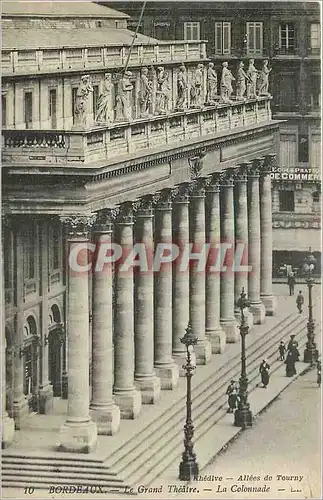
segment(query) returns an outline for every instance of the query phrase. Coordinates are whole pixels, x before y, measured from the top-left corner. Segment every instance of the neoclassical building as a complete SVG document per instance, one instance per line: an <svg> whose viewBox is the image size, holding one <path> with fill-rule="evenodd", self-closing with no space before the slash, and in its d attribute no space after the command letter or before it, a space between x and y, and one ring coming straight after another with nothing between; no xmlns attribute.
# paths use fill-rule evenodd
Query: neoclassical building
<svg viewBox="0 0 323 500"><path fill-rule="evenodd" d="M132 33L125 29L125 15L102 6L70 3L61 10L56 1L56 11L45 2L36 12L21 12L14 2L5 6L3 17L3 101L5 108L3 135L3 195L2 248L4 264L3 292L5 303L3 350L3 440L6 447L30 411L50 415L54 398L68 399L66 419L57 439L60 451L88 452L94 449L99 434L116 434L122 419L140 418L142 404L152 404L177 385L186 350L180 341L189 321L198 340L195 352L197 364L208 364L214 355L223 353L226 343L238 342L236 299L244 287L251 304L248 322L257 326L276 311L272 289L272 203L270 174L276 162L278 123L271 118L271 94L236 97L236 89L211 99L204 42L162 42L140 35L130 50ZM185 270L160 258L160 267L143 272L122 267L134 243L141 243L155 255L158 245L175 245L181 250L190 244L192 264ZM206 268L199 269L197 256L207 244L214 253L222 242L230 249L223 260L223 267L212 269L215 257L209 254ZM101 249L113 244L119 245L125 253L113 264L97 265ZM239 247L241 268L236 273L232 267ZM77 256L78 268L73 267L71 256ZM59 33L69 37L66 44Z"/></svg>

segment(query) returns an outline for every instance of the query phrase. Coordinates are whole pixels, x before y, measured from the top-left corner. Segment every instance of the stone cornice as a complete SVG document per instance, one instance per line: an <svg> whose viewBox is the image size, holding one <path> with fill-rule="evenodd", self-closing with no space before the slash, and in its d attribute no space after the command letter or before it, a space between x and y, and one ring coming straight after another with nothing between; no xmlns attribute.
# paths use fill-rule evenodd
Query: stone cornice
<svg viewBox="0 0 323 500"><path fill-rule="evenodd" d="M3 168L4 174L12 176L19 175L19 176L28 174L28 180L34 174L39 183L39 175L46 173L46 177L65 176L71 182L73 177L77 176L77 182L82 183L87 182L96 183L147 169L164 163L168 163L181 158L198 157L202 158L205 154L227 146L240 143L251 138L266 136L269 130L277 129L279 122L271 122L262 124L258 127L253 126L248 130L233 131L228 135L220 137L216 133L210 138L198 138L195 143L192 139L186 144L171 150L153 153L148 155L143 151L138 154L138 158L134 159L115 160L105 167L84 168L83 166L75 167L70 167L64 170L58 167L52 168L46 168L39 166L23 168L19 165L16 166L3 164ZM117 168L118 162L122 163L122 167Z"/></svg>

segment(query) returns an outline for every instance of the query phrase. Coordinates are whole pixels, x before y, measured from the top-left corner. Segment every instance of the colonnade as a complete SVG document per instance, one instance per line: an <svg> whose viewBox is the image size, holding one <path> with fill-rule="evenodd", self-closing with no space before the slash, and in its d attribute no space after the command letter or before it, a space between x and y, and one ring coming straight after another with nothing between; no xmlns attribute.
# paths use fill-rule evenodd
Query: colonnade
<svg viewBox="0 0 323 500"><path fill-rule="evenodd" d="M251 303L249 321L255 324L263 323L265 316L274 314L275 302L271 287L271 241L272 223L270 169L276 155L267 155L250 162L158 192L134 202L127 202L114 209L104 210L94 218L81 216L61 218L68 226L69 253L77 244L89 242L92 234L97 243L109 243L113 240L123 248L123 254L112 270L111 264L106 264L100 272L92 272L92 391L91 395L88 377L89 369L89 277L87 272L77 273L69 266L68 301L68 414L59 436L60 450L90 452L94 448L98 434L114 434L118 429L121 418L132 419L140 415L141 404L153 404L160 396L162 390L171 390L177 385L185 352L180 340L189 320L199 341L195 349L196 364L207 364L212 358L212 353L222 353L226 342L237 342L239 333L236 301L243 286ZM147 270L125 269L126 260L133 250L133 242L145 244L148 266ZM169 252L178 252L178 258L172 262L162 262L157 270L152 268L152 260L160 250L158 244L168 245ZM189 267L185 267L186 252L190 252L191 261Z"/></svg>

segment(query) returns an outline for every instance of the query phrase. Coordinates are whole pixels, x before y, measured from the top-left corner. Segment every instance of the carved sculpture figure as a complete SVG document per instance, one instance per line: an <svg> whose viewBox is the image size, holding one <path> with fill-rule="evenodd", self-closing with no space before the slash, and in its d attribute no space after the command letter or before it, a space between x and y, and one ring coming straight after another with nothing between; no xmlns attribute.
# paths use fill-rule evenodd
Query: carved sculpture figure
<svg viewBox="0 0 323 500"><path fill-rule="evenodd" d="M215 70L214 69L214 63L210 62L208 66L207 75L207 96L206 100L208 104L214 104L216 99L217 99L217 74Z"/></svg>
<svg viewBox="0 0 323 500"><path fill-rule="evenodd" d="M222 68L221 85L221 100L224 102L230 102L230 99L233 91L231 82L236 80L235 79L231 72L228 68L228 61L227 63L226 61L222 63L223 70Z"/></svg>
<svg viewBox="0 0 323 500"><path fill-rule="evenodd" d="M152 83L148 77L148 69L149 68L145 67L141 69L140 83L139 96L140 116L143 117L148 114L152 98Z"/></svg>
<svg viewBox="0 0 323 500"><path fill-rule="evenodd" d="M169 83L169 78L168 73L164 71L164 67L158 67L157 79L156 106L156 114L165 114L167 113L170 94L171 89Z"/></svg>
<svg viewBox="0 0 323 500"><path fill-rule="evenodd" d="M193 80L190 91L190 106L193 107L201 107L202 105L202 96L203 76L203 72L204 68L203 64L198 64L197 68L194 73L193 78Z"/></svg>
<svg viewBox="0 0 323 500"><path fill-rule="evenodd" d="M268 61L267 59L263 61L263 65L261 71L260 71L257 83L258 91L258 95L270 95L268 91L269 87L269 75L272 69L273 68L268 68Z"/></svg>
<svg viewBox="0 0 323 500"><path fill-rule="evenodd" d="M249 66L247 72L248 79L247 86L247 97L248 99L257 97L256 96L256 87L258 75L258 72L254 65L254 59L250 59L249 62Z"/></svg>
<svg viewBox="0 0 323 500"><path fill-rule="evenodd" d="M176 108L179 109L183 109L186 105L187 82L186 69L184 65L182 64L179 69L179 72L177 76L177 95Z"/></svg>
<svg viewBox="0 0 323 500"><path fill-rule="evenodd" d="M74 127L80 127L84 128L86 125L86 103L88 99L90 92L93 92L93 88L91 84L89 75L85 75L81 77L81 82L77 90L76 95L75 105L74 112L75 116L74 117Z"/></svg>
<svg viewBox="0 0 323 500"><path fill-rule="evenodd" d="M123 76L119 82L118 87L118 92L116 98L116 120L131 120L131 109L132 111L131 102L131 93L133 89L133 85L130 80L132 73L131 71L126 71Z"/></svg>
<svg viewBox="0 0 323 500"><path fill-rule="evenodd" d="M106 123L112 121L111 108L111 93L112 87L111 74L106 73L105 76L102 93L100 95L97 103L97 107L95 121L100 122Z"/></svg>
<svg viewBox="0 0 323 500"><path fill-rule="evenodd" d="M239 64L238 72L237 73L236 94L236 99L239 100L245 100L244 93L245 95L246 87L246 80L248 80L248 77L243 68L244 68L244 63L241 61Z"/></svg>

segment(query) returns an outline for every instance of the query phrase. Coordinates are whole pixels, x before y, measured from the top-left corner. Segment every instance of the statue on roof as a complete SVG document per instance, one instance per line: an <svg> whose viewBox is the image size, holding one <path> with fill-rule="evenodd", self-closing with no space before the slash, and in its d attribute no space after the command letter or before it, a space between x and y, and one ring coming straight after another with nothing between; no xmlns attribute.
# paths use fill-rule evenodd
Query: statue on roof
<svg viewBox="0 0 323 500"><path fill-rule="evenodd" d="M99 97L97 104L95 120L98 123L108 123L113 121L112 110L111 94L112 88L112 81L111 74L106 73L103 85L103 90Z"/></svg>
<svg viewBox="0 0 323 500"><path fill-rule="evenodd" d="M247 83L247 98L249 99L256 98L256 89L258 74L258 72L254 65L254 59L250 59L249 62L249 66L247 72L248 79L249 79Z"/></svg>
<svg viewBox="0 0 323 500"><path fill-rule="evenodd" d="M168 72L165 72L164 67L158 67L157 74L157 81L156 104L156 114L166 114L168 110L168 106L169 102L171 88L169 82L169 76Z"/></svg>
<svg viewBox="0 0 323 500"><path fill-rule="evenodd" d="M179 71L177 75L177 94L176 109L178 110L182 110L186 107L187 93L187 80L186 69L184 65L185 64L181 64Z"/></svg>
<svg viewBox="0 0 323 500"><path fill-rule="evenodd" d="M236 93L236 99L242 101L246 100L245 99L244 94L245 96L246 88L246 81L250 79L248 77L244 70L244 62L240 61L238 70L237 74Z"/></svg>
<svg viewBox="0 0 323 500"><path fill-rule="evenodd" d="M202 64L198 64L197 68L194 73L192 82L190 90L190 107L195 108L199 108L203 106L203 95L202 95L204 75L204 65Z"/></svg>
<svg viewBox="0 0 323 500"><path fill-rule="evenodd" d="M131 96L133 88L133 84L130 80L132 73L131 71L126 71L123 76L118 83L118 92L116 98L116 107L115 105L116 119L118 121L130 121L132 117L132 105Z"/></svg>
<svg viewBox="0 0 323 500"><path fill-rule="evenodd" d="M90 93L93 92L93 88L91 84L89 75L85 75L81 77L81 82L77 90L74 108L74 128L78 129L79 128L84 129L86 126L86 105Z"/></svg>
<svg viewBox="0 0 323 500"><path fill-rule="evenodd" d="M148 74L148 68L144 67L141 71L140 81L140 85L138 98L140 110L140 117L144 117L148 115L152 99L152 83L149 79Z"/></svg>
<svg viewBox="0 0 323 500"><path fill-rule="evenodd" d="M263 62L263 65L261 70L259 73L259 75L257 83L258 95L261 95L266 96L270 95L268 91L269 87L269 75L272 70L272 68L268 68L268 61L266 58Z"/></svg>
<svg viewBox="0 0 323 500"><path fill-rule="evenodd" d="M207 73L207 93L206 100L207 104L215 104L216 99L218 98L217 93L217 74L214 68L214 63L210 62L208 66Z"/></svg>
<svg viewBox="0 0 323 500"><path fill-rule="evenodd" d="M221 85L221 101L223 102L230 103L231 101L231 97L233 90L232 85L232 81L236 81L228 67L228 63L229 62L225 61L222 64L223 70L222 68Z"/></svg>

